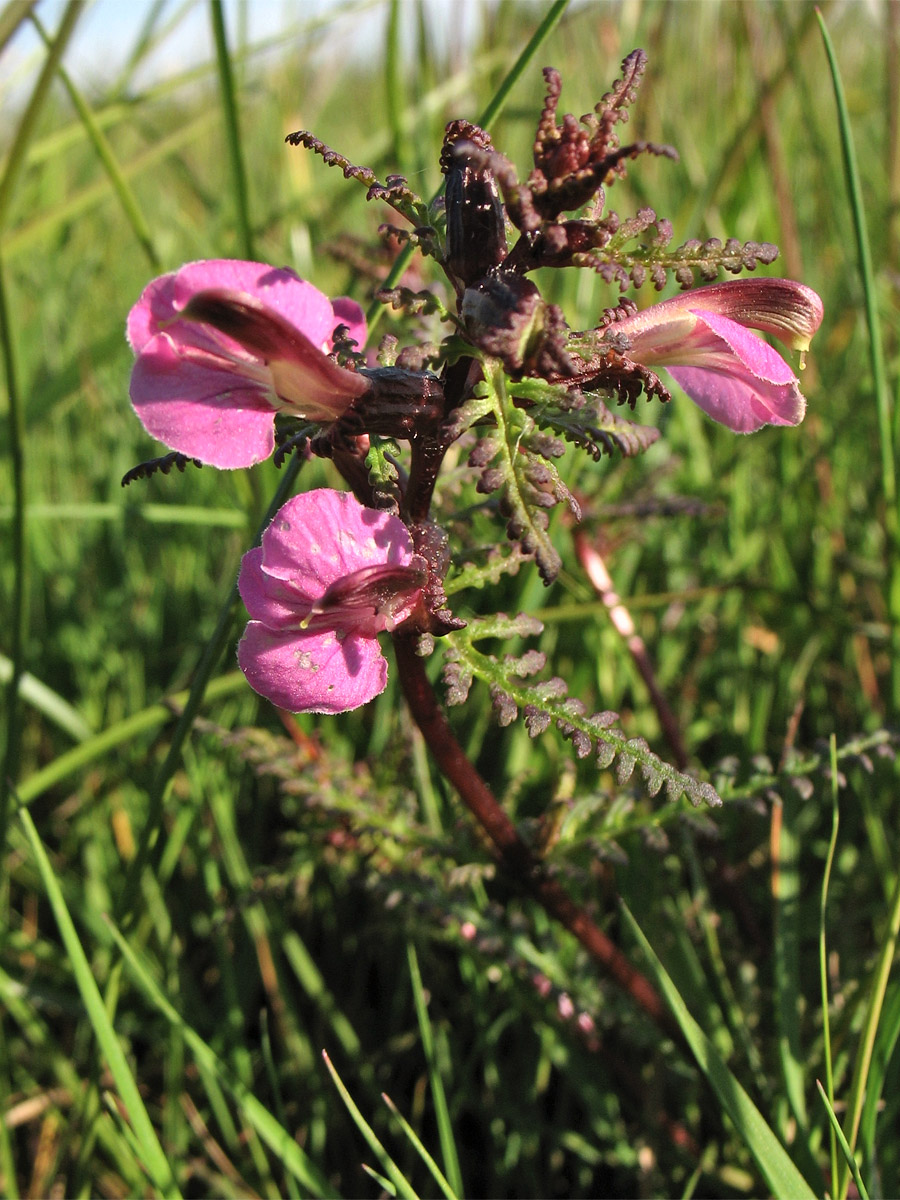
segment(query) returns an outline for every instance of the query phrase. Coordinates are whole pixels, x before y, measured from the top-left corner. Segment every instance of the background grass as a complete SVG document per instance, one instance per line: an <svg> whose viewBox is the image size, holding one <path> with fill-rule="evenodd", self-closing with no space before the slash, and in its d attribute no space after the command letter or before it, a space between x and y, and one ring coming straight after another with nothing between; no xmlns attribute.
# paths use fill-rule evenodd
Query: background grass
<svg viewBox="0 0 900 1200"><path fill-rule="evenodd" d="M0 593L10 620L23 593L22 667L50 692L23 691L6 758L35 829L11 815L2 883L0 938L0 1190L7 1195L188 1195L379 1194L360 1164L375 1164L320 1058L323 1049L410 1187L431 1194L439 1186L378 1095L387 1091L459 1191L472 1195L757 1195L763 1183L745 1140L687 1055L599 976L580 950L501 877L432 767L394 687L360 713L284 724L234 675L230 648L157 814L152 796L173 728L161 700L188 687L280 476L269 463L245 472L192 471L119 488L122 473L155 452L129 408L124 318L150 277L191 259L252 253L365 303L388 266L373 249L385 212L317 158L282 145L285 133L303 127L381 176L400 170L423 197L438 188L437 156L445 121L481 112L547 9L506 2L475 6L476 36L439 36L430 8L409 2L384 9L382 43L348 56L336 15L294 30L264 54L228 24L220 56L163 83L138 86L142 58L157 37L178 40L191 6L155 5L119 79L53 78L31 124L11 116L0 193L7 405L0 428L13 468L19 424L26 512L21 552L16 549L15 469L0 474ZM842 744L896 723L894 549L858 261L826 57L809 4L573 3L490 131L525 173L548 63L564 74L563 111L589 112L635 45L651 60L628 133L677 146L681 161L641 160L608 199L623 217L648 202L685 237L732 236L780 243L775 272L803 279L823 295L826 315L803 378L811 409L801 428L738 438L706 421L684 398L637 414L662 426L663 439L638 462L569 460L568 478L652 656L699 775L716 778L729 801L719 810L684 814L584 762L551 732L533 743L519 724L500 731L480 690L452 718L472 756L526 830L557 798L563 818L552 861L636 963L644 960L614 901L623 896L694 1016L818 1194L829 1183L828 1119L815 1091L826 1053L818 967L821 885L833 819L826 739ZM888 751L841 758L838 837L825 915L835 1100L846 1102L897 875L897 770ZM823 5L838 55L861 176L890 389L897 389L898 36L893 6ZM457 596L458 611L540 611L552 668L595 708L620 711L624 728L667 754L655 710L626 650L585 580L560 522L564 575L548 593L530 566L493 589ZM859 1144L862 1175L872 1196L899 1193L897 1038L900 990L888 981ZM598 277L573 272L540 280L575 328L589 328L614 297ZM224 53L234 81L237 142L229 142L221 83ZM155 841L151 873L132 868L148 819ZM334 482L324 465L309 465L299 486ZM791 746L807 765L770 779ZM235 146L247 177L246 209L235 181ZM111 1030L125 1054L118 1063L104 1049ZM147 1119L127 1101L129 1071ZM16 656L11 623L0 670Z"/></svg>

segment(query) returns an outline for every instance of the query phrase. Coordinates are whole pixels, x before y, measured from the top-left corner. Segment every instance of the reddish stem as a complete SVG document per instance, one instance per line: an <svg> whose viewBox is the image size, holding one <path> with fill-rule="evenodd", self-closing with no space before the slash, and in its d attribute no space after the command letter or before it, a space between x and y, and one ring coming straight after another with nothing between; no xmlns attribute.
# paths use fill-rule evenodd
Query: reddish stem
<svg viewBox="0 0 900 1200"><path fill-rule="evenodd" d="M633 966L622 952L594 922L586 911L574 901L523 841L511 820L460 746L427 678L422 659L416 655L414 637L399 631L393 638L401 685L411 713L439 767L490 838L503 865L511 876L554 918L573 934L591 956L654 1022L670 1034L677 1036L673 1022L659 995L646 977Z"/></svg>

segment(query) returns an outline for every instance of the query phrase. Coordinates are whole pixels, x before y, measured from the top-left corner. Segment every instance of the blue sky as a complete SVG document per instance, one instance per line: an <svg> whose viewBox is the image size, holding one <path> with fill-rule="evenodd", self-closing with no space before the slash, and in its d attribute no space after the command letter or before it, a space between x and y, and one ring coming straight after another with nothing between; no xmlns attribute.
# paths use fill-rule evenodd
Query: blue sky
<svg viewBox="0 0 900 1200"><path fill-rule="evenodd" d="M86 5L64 59L66 66L84 89L113 77L125 61L152 7L152 0L96 0ZM170 17L187 10L173 33L147 62L135 80L138 86L147 86L211 57L212 51L208 6L204 0L188 6L181 0L168 0L160 23L164 26ZM252 43L296 30L303 24L350 7L348 0L223 0L232 45L236 42L239 22L245 23L247 38ZM0 98L9 101L10 93L20 93L39 66L42 56L40 39L30 25L25 26L5 50L0 68ZM352 5L354 11L340 20L341 50L362 52L382 45L387 0ZM473 30L485 0L426 0L430 18L437 29L452 23ZM41 0L36 11L50 31L56 28L65 5L64 0Z"/></svg>

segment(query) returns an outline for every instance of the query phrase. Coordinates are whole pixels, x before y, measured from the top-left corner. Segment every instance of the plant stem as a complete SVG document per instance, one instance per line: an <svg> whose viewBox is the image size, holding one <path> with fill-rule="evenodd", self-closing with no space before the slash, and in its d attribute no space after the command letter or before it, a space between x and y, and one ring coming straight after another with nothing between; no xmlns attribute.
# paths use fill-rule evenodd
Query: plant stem
<svg viewBox="0 0 900 1200"><path fill-rule="evenodd" d="M398 632L393 638L400 681L411 713L439 767L489 837L504 868L549 914L571 932L591 956L655 1023L667 1033L677 1036L669 1014L659 995L644 975L631 964L622 952L594 922L587 912L574 901L523 841L511 820L464 752L437 700L424 668L423 661L416 653L414 635Z"/></svg>

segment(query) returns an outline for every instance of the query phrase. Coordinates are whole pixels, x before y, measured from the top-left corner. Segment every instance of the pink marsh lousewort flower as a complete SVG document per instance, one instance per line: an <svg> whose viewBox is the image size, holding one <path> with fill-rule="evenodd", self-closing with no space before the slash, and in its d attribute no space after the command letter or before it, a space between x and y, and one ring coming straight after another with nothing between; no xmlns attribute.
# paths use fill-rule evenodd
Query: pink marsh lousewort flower
<svg viewBox="0 0 900 1200"><path fill-rule="evenodd" d="M243 556L239 579L240 592L251 619L238 648L238 662L252 688L280 707L296 712L337 713L357 708L384 691L388 667L375 635L394 628L410 615L427 580L424 560L414 554L408 529L397 517L361 505L352 494L319 488L291 498L279 511L263 535L260 545Z"/></svg>
<svg viewBox="0 0 900 1200"><path fill-rule="evenodd" d="M247 467L270 456L274 448L274 416L280 411L318 422L330 422L344 413L352 401L368 389L366 378L327 357L336 325L343 324L360 347L367 331L361 307L347 298L332 301L291 270L238 260L208 260L188 264L149 283L128 316L127 337L136 357L129 388L133 406L146 431L172 449L219 468Z"/></svg>
<svg viewBox="0 0 900 1200"><path fill-rule="evenodd" d="M772 347L748 329L771 334L802 355L822 321L822 301L812 289L788 279L747 279L724 282L683 293L616 322L612 329L626 335L630 342L629 357L647 367L663 366L696 404L715 420L736 432L752 432L766 425L798 425L803 419L806 403L792 369Z"/></svg>

